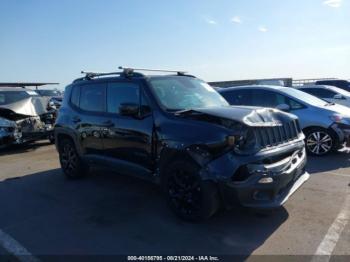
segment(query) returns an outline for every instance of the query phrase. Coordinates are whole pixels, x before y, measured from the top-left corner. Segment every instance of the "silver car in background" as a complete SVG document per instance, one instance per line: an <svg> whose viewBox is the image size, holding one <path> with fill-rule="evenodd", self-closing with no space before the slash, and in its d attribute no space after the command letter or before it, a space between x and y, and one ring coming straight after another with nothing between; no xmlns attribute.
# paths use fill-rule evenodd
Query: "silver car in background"
<svg viewBox="0 0 350 262"><path fill-rule="evenodd" d="M350 108L343 106L327 102L311 95L293 88L272 86L242 86L240 87L221 88L217 91L232 105L240 105L275 108L295 114L299 118L301 127L306 137L305 140L308 153L314 155L321 156L341 148L349 141L350 135Z"/></svg>
<svg viewBox="0 0 350 262"><path fill-rule="evenodd" d="M51 108L49 104L48 105L49 98L45 98L40 96L34 91L30 89L11 87L0 87L0 148L6 147L15 144L21 144L41 139L49 139L53 144L53 127L56 116L56 109Z"/></svg>
<svg viewBox="0 0 350 262"><path fill-rule="evenodd" d="M299 90L315 96L328 102L343 105L349 107L350 107L350 92L347 91L334 86L320 85L303 85L305 86L295 87Z"/></svg>

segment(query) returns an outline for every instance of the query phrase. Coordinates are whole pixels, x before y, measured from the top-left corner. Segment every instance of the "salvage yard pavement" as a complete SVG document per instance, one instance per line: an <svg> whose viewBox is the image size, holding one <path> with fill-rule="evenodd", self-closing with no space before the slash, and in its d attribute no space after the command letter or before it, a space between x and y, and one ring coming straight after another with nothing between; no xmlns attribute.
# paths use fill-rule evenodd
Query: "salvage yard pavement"
<svg viewBox="0 0 350 262"><path fill-rule="evenodd" d="M0 230L35 257L46 255L136 255L188 255L192 254L203 255L259 255L350 255L350 228L348 206L350 202L350 154L345 151L321 158L309 158L308 169L312 177L289 200L284 207L270 213L264 213L238 208L225 212L221 212L208 221L198 224L186 223L175 217L168 208L160 191L155 185L133 178L119 175L110 171L95 168L88 177L82 180L70 181L63 176L59 166L58 156L54 147L43 141L31 146L26 146L0 151ZM15 252L15 247L9 250L6 246L6 239L2 238L0 242L0 255Z"/></svg>

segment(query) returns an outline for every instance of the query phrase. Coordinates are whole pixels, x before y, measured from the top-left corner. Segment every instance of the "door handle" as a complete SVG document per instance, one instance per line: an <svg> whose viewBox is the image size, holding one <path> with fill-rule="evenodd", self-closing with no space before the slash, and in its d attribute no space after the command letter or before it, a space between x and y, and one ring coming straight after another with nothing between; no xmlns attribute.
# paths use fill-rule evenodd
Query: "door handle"
<svg viewBox="0 0 350 262"><path fill-rule="evenodd" d="M108 120L102 123L103 128L104 127L113 127L114 125L114 123L110 120Z"/></svg>
<svg viewBox="0 0 350 262"><path fill-rule="evenodd" d="M77 123L81 122L81 120L78 116L74 116L72 120L74 122L72 123Z"/></svg>

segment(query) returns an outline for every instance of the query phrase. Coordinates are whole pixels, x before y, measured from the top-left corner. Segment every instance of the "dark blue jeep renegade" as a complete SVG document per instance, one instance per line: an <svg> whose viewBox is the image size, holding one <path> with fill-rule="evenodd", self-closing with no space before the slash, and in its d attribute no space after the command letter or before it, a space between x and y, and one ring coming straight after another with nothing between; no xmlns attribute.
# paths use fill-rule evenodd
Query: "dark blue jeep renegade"
<svg viewBox="0 0 350 262"><path fill-rule="evenodd" d="M121 68L122 72L108 73L86 73L85 77L76 80L66 88L63 104L59 112L55 127L56 145L64 174L70 178L78 178L86 175L89 167L93 164L107 166L121 173L133 175L156 182L163 188L170 207L183 219L194 221L202 220L213 215L220 206L231 207L236 203L247 207L262 208L273 208L281 206L310 176L305 170L306 158L303 134L299 126L297 117L274 109L262 108L229 106L225 99L206 83L183 72L177 72L173 75L147 76L135 71L139 70Z"/></svg>

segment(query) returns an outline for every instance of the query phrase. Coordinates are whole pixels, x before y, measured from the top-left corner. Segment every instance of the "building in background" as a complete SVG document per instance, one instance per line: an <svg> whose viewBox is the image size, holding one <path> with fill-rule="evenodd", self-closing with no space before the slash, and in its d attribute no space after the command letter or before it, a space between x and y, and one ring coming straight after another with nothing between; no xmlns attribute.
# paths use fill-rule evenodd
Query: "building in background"
<svg viewBox="0 0 350 262"><path fill-rule="evenodd" d="M216 87L231 87L236 86L255 85L267 85L284 86L289 87L293 85L293 79L291 78L272 78L270 79L259 79L241 80L223 81L213 82L209 82L210 85Z"/></svg>

